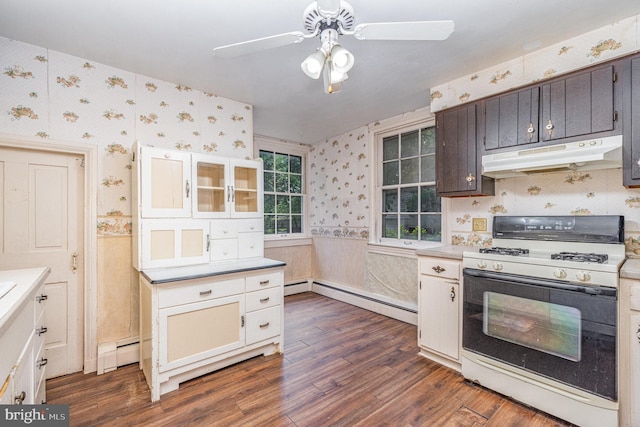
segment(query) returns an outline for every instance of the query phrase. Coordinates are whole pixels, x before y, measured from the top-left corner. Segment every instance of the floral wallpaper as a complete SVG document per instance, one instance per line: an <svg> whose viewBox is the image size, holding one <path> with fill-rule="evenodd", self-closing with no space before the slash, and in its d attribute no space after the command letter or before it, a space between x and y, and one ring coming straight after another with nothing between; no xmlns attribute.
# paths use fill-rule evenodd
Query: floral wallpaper
<svg viewBox="0 0 640 427"><path fill-rule="evenodd" d="M368 187L370 168L367 156L369 132L367 127L363 127L325 141L314 146L309 156L310 170L309 182L311 234L314 236L368 239L369 235L368 226L370 206L370 191Z"/></svg>
<svg viewBox="0 0 640 427"><path fill-rule="evenodd" d="M251 106L190 88L181 84L162 81L47 49L0 37L0 132L15 135L38 137L47 140L83 142L99 146L98 236L131 235L131 145L137 140L144 144L198 153L213 153L217 155L240 158L252 158L253 144L253 112Z"/></svg>
<svg viewBox="0 0 640 427"><path fill-rule="evenodd" d="M430 95L431 112L435 112L544 79L628 54L640 50L640 14L534 52L437 86L431 88Z"/></svg>

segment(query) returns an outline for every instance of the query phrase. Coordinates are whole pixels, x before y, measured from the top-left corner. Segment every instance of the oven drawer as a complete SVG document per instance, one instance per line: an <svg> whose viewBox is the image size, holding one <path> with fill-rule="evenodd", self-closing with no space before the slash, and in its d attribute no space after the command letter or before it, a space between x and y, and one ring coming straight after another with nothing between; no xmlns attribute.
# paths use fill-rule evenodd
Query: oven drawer
<svg viewBox="0 0 640 427"><path fill-rule="evenodd" d="M419 269L421 274L447 278L459 280L461 276L461 263L457 261L439 258L421 257L419 261Z"/></svg>

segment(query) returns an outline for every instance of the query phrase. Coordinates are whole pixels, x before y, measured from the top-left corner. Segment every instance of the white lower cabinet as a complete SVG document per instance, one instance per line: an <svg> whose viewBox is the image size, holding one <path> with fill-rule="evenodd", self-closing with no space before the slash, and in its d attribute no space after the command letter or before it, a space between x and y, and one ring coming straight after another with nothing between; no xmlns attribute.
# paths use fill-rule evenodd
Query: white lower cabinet
<svg viewBox="0 0 640 427"><path fill-rule="evenodd" d="M627 427L633 427L640 426L640 378L640 280L623 279L620 282L618 302L620 306L619 313L619 369L618 376L619 382L620 426Z"/></svg>
<svg viewBox="0 0 640 427"><path fill-rule="evenodd" d="M179 278L156 281L152 271L146 271L140 274L140 327L141 345L140 364L150 388L152 401L158 401L161 395L178 388L180 383L193 378L258 355L267 355L283 351L283 293L284 277L282 263L276 262L276 267L252 269L245 266L234 270L234 264L229 264L227 272L218 273L205 277L183 280Z"/></svg>
<svg viewBox="0 0 640 427"><path fill-rule="evenodd" d="M461 325L461 262L456 260L427 257L419 257L419 329L419 338L420 354L428 358L460 371Z"/></svg>

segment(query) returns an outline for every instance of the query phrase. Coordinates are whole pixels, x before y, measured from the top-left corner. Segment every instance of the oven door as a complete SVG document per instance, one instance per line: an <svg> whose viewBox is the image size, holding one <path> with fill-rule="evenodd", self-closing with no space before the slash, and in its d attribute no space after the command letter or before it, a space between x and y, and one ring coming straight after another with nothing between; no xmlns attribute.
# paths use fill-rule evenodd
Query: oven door
<svg viewBox="0 0 640 427"><path fill-rule="evenodd" d="M617 289L610 287L586 286L564 282L466 268L462 271L464 276L463 305L463 348L470 351L589 392L613 401L617 401L617 358L616 354L617 308Z"/></svg>

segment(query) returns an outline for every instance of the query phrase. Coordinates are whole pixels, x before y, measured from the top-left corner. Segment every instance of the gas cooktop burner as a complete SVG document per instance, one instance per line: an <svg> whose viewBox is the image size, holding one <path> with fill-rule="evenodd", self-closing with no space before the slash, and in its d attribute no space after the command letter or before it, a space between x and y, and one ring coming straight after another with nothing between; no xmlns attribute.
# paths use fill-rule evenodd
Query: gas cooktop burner
<svg viewBox="0 0 640 427"><path fill-rule="evenodd" d="M608 260L608 255L606 254L585 253L571 252L561 252L557 253L551 254L551 259L563 260L581 262L592 262L603 263Z"/></svg>
<svg viewBox="0 0 640 427"><path fill-rule="evenodd" d="M489 248L480 248L479 251L480 253L497 254L504 255L517 256L530 253L528 249L517 248L495 247Z"/></svg>

